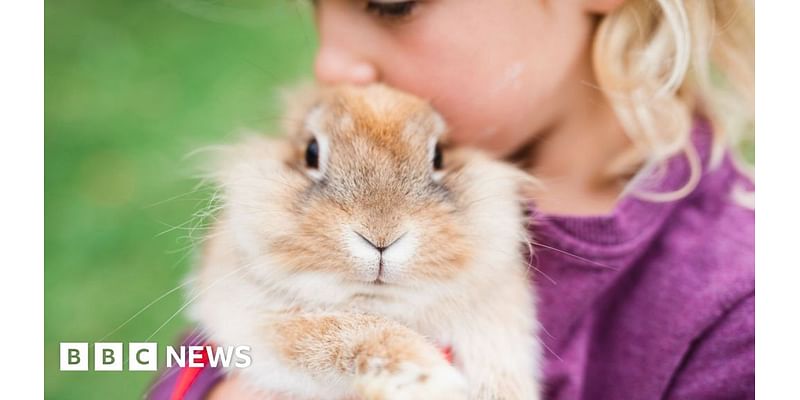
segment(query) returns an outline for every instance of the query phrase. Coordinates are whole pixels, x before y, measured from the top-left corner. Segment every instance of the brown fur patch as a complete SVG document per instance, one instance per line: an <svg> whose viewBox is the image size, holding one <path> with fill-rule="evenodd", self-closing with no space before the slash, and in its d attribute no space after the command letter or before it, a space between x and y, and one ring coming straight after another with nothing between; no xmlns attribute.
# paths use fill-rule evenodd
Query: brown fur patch
<svg viewBox="0 0 800 400"><path fill-rule="evenodd" d="M438 351L418 334L403 326L380 317L360 314L339 314L323 316L298 316L289 318L276 324L275 331L281 354L289 364L295 367L318 372L334 369L347 374L375 374L385 371L392 373L397 372L400 364L406 362L412 362L423 366L441 362Z"/></svg>

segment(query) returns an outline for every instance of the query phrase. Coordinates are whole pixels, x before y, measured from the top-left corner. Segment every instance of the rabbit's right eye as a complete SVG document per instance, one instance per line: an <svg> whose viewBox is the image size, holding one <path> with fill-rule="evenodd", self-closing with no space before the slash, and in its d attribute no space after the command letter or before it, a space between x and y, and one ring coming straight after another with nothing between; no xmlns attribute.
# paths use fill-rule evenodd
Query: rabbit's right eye
<svg viewBox="0 0 800 400"><path fill-rule="evenodd" d="M443 167L443 158L441 146L437 144L434 149L433 166L434 170L441 170Z"/></svg>
<svg viewBox="0 0 800 400"><path fill-rule="evenodd" d="M316 139L312 139L308 144L305 154L305 159L307 167L310 168L317 169L319 165L319 146Z"/></svg>

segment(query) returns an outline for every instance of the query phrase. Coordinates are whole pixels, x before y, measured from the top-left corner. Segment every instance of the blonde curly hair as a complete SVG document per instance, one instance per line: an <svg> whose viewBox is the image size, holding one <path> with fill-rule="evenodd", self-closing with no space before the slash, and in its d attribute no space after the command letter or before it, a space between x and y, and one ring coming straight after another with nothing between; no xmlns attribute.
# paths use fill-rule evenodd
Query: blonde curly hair
<svg viewBox="0 0 800 400"><path fill-rule="evenodd" d="M593 44L593 62L599 88L604 92L634 146L611 166L610 174L623 174L642 167L660 166L669 157L681 153L686 156L692 171L690 178L682 188L668 193L636 192L638 196L656 201L667 201L682 197L690 192L698 182L703 168L689 137L693 116L698 112L711 122L714 134L709 169L718 165L727 148L737 145L752 132L754 120L754 8L752 0L627 0L613 12L600 18ZM737 158L737 165L751 176L750 169Z"/></svg>

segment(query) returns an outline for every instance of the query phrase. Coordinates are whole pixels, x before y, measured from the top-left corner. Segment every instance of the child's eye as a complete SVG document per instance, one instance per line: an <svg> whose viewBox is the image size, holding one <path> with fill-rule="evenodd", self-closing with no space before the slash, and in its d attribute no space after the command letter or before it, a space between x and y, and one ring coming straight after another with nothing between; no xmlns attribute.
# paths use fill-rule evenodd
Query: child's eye
<svg viewBox="0 0 800 400"><path fill-rule="evenodd" d="M389 18L400 18L408 16L414 9L418 2L416 1L367 1L366 10L379 16Z"/></svg>

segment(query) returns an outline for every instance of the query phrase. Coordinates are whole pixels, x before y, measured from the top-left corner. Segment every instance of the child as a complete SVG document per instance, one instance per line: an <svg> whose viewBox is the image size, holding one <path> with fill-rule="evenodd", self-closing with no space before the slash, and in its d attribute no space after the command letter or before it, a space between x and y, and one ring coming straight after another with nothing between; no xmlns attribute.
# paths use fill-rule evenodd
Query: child
<svg viewBox="0 0 800 400"><path fill-rule="evenodd" d="M478 147L523 166L545 184L533 200L534 268L545 357L543 372L544 399L754 398L754 218L751 181L736 168L735 152L726 151L752 119L753 81L753 4L743 0L469 0L381 1L317 0L314 7L320 43L314 70L321 83L365 83L380 81L431 100L449 122L453 142ZM211 387L209 398L255 398L233 376Z"/></svg>

